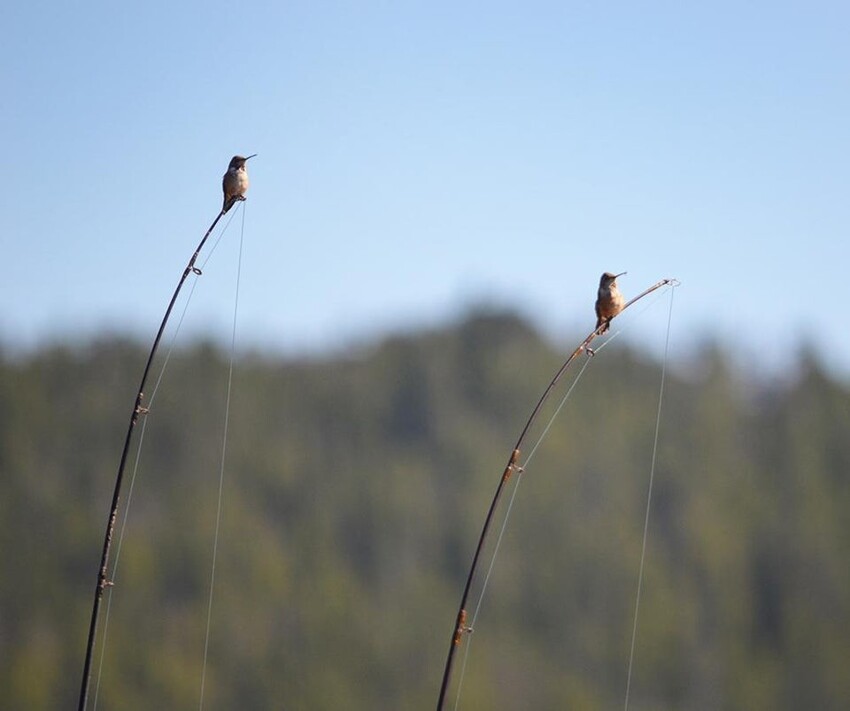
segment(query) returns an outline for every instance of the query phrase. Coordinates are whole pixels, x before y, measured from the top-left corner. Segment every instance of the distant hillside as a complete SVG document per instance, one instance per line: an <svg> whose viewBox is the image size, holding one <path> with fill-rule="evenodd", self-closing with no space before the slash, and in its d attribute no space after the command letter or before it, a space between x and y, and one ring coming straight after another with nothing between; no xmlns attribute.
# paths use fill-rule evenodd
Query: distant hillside
<svg viewBox="0 0 850 711"><path fill-rule="evenodd" d="M205 705L209 709L433 709L459 597L483 518L509 452L532 406L565 356L517 316L490 312L439 330L386 338L347 357L296 361L244 356L235 367ZM850 436L850 391L808 360L793 384L746 391L722 354L708 349L687 378L668 373L631 693L631 709L850 709ZM623 702L661 366L640 354L611 347L595 358L524 475L471 643L461 709L612 709ZM92 590L120 450L147 345L105 339L79 348L53 347L0 364L0 548L5 572L0 583L0 693L5 709L69 709L76 704ZM198 704L229 357L203 343L173 354L148 417L113 596L98 709L192 708ZM127 510L134 451L120 511Z"/></svg>

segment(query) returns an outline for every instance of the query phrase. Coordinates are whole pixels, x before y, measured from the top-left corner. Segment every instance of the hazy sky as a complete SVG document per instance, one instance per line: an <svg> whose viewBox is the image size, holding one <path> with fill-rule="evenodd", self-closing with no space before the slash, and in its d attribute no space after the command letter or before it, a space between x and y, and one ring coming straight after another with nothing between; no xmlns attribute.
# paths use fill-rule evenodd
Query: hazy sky
<svg viewBox="0 0 850 711"><path fill-rule="evenodd" d="M600 272L629 270L620 285L629 296L663 277L678 277L674 316L675 341L682 349L711 332L748 357L778 361L804 337L845 372L850 372L850 337L844 305L850 219L850 6L846 2L469 3L465 2L147 3L130 9L110 4L12 3L5 8L0 60L3 94L0 117L8 172L1 198L0 342L25 346L108 328L151 338L189 255L220 206L220 177L233 153L259 153L249 164L252 184L246 206L238 340L291 350L335 347L387 329L440 322L478 301L515 305L553 333L586 333L593 326L592 303ZM229 334L241 221L239 213L201 278L187 318L187 331Z"/></svg>

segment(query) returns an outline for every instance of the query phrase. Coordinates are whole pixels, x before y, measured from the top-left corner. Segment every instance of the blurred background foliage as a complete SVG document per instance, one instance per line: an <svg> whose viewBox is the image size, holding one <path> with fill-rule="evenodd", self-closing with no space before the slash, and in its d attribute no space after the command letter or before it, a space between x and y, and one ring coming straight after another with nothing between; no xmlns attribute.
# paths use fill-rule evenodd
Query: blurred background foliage
<svg viewBox="0 0 850 711"><path fill-rule="evenodd" d="M569 350L551 343L511 312L480 311L438 329L390 336L347 353L300 359L244 353L235 366L205 702L207 709L433 709L460 594L483 518L514 441L538 396ZM721 349L707 344L699 356L668 371L631 695L631 709L848 709L850 699L850 390L807 352L793 373L770 381L734 368ZM661 365L641 352L613 346L595 358L524 475L469 651L461 709L611 709L623 703ZM68 709L76 703L96 569L119 455L146 349L143 344L107 337L84 345L50 347L0 359L0 698L7 709ZM112 598L98 707L102 709L188 708L198 704L229 357L212 344L198 343L173 354L147 421ZM127 512L133 449L120 512Z"/></svg>

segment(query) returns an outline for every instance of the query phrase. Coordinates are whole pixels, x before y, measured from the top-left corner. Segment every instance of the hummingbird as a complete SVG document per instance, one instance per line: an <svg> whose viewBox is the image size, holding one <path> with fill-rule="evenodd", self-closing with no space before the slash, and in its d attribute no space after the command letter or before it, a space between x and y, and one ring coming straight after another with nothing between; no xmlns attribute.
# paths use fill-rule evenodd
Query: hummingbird
<svg viewBox="0 0 850 711"><path fill-rule="evenodd" d="M256 154L246 157L235 155L231 160L227 171L224 175L222 180L223 194L223 201L222 214L226 213L237 201L245 200L244 195L249 186L249 181L245 165L247 160L255 156Z"/></svg>
<svg viewBox="0 0 850 711"><path fill-rule="evenodd" d="M608 330L611 319L617 315L623 308L625 301L616 284L616 279L626 273L615 274L606 272L601 275L595 308L597 318L596 329L599 336Z"/></svg>

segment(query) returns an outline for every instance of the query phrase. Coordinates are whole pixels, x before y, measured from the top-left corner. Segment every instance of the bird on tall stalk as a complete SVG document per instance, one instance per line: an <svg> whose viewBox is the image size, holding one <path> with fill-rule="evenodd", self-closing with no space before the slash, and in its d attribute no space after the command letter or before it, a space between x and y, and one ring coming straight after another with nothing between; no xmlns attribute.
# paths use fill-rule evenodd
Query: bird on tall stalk
<svg viewBox="0 0 850 711"><path fill-rule="evenodd" d="M611 321L623 308L625 301L617 286L616 281L618 277L626 274L626 272L616 274L606 272L601 275L595 306L595 310L597 318L596 329L597 334L601 335L607 331Z"/></svg>
<svg viewBox="0 0 850 711"><path fill-rule="evenodd" d="M237 155L232 157L227 171L224 175L222 180L223 194L223 201L222 214L226 214L237 201L245 200L244 196L249 186L249 181L245 163L257 154L252 154L251 156L245 157Z"/></svg>

